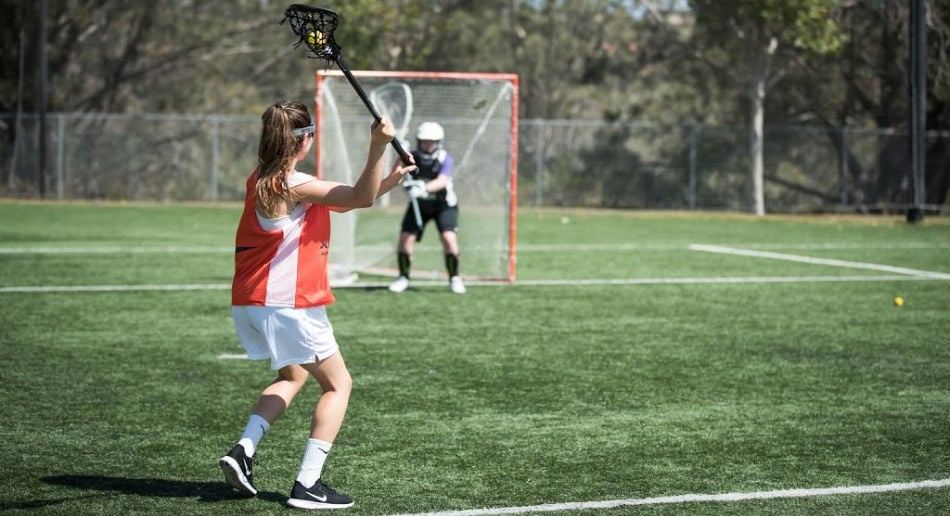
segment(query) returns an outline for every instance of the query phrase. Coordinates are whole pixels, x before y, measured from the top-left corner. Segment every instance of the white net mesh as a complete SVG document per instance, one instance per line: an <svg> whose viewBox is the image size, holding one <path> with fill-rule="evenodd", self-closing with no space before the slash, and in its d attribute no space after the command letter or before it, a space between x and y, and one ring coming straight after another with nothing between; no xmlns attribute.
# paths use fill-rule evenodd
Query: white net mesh
<svg viewBox="0 0 950 516"><path fill-rule="evenodd" d="M454 187L459 199L460 274L471 279L490 279L513 280L513 256L510 239L514 218L515 169L517 124L517 89L515 76L492 74L433 74L353 72L380 114L392 118L404 148L410 152L415 146L415 129L424 121L438 122L445 130L444 148L455 158ZM325 179L352 184L364 168L372 117L345 77L336 71L320 71L317 75L317 112L319 132L315 149L318 173ZM373 208L334 215L330 259L335 277L352 278L353 272L394 276L396 269L395 252L402 218L409 200L400 187L379 199ZM444 258L436 228L433 222L426 226L423 239L414 246L413 278L445 277ZM390 147L387 165L399 159Z"/></svg>

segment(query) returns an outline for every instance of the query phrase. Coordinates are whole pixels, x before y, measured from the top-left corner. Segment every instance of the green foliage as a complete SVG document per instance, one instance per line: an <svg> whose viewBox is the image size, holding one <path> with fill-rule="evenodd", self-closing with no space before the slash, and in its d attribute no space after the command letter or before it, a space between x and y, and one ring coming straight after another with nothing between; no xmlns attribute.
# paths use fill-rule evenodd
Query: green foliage
<svg viewBox="0 0 950 516"><path fill-rule="evenodd" d="M837 0L736 0L715 2L719 13L732 12L734 16L735 25L742 31L758 32L764 35L773 35L782 39L784 43L819 54L829 54L838 52L842 44L842 33L835 19L835 14L842 4ZM708 7L712 2L696 1L693 7Z"/></svg>
<svg viewBox="0 0 950 516"><path fill-rule="evenodd" d="M617 0L531 1L522 0L448 1L329 0L324 4L342 13L338 39L353 69L456 70L517 73L521 78L521 114L527 118L632 118L660 123L740 121L744 115L749 51L759 52L773 35L782 44L775 58L787 87L771 93L772 102L783 105L778 118L772 113L769 120L849 116L867 98L881 111L892 100L868 95L868 87L888 88L890 97L907 89L902 82L907 10L903 2L839 2L831 0L692 0L685 11L682 2L634 2ZM309 98L312 94L312 76L319 63L290 48L295 38L279 23L286 5L267 0L137 2L126 0L48 2L51 111L161 112L255 114L277 97ZM24 0L0 0L4 13L0 58L5 70L19 71L22 44L25 75L13 73L0 77L0 110L13 111L18 101L17 81L23 79L25 91L35 91L37 3ZM950 10L945 2L929 2L931 98L937 109L946 104ZM34 109L35 95L19 97L26 111ZM799 98L797 92L810 89L822 95ZM948 115L942 112L935 127L946 126ZM890 46L877 43L879 37L891 38Z"/></svg>
<svg viewBox="0 0 950 516"><path fill-rule="evenodd" d="M794 27L794 43L796 47L808 50L820 55L838 54L843 46L843 39L840 25L835 18L837 8L841 3L836 0L798 0L788 7L793 11L785 14L784 18L788 19L788 15L791 14L791 21Z"/></svg>

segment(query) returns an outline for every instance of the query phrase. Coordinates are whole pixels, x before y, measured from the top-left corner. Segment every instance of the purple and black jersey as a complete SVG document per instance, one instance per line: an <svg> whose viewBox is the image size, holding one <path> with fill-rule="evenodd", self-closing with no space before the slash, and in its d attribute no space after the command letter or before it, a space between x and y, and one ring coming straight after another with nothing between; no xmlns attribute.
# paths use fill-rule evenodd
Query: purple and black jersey
<svg viewBox="0 0 950 516"><path fill-rule="evenodd" d="M421 179L427 181L434 179L440 174L444 175L448 177L452 177L454 170L454 161L451 155L443 149L440 149L432 154L423 153L418 150L412 152L415 162L418 168L416 173L414 173L417 179Z"/></svg>

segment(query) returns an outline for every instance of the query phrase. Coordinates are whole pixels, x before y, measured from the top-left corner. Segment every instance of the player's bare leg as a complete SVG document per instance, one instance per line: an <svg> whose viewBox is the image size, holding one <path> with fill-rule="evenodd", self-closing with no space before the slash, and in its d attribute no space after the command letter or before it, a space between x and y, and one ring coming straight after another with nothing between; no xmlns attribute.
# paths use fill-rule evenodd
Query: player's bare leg
<svg viewBox="0 0 950 516"><path fill-rule="evenodd" d="M309 509L342 508L352 506L353 501L350 497L340 494L321 479L325 462L342 425L345 416L352 387L352 381L341 354L339 352L315 364L306 364L302 366L314 377L321 387L322 392L313 412L309 437L304 452L300 468L287 503L294 507Z"/></svg>
<svg viewBox="0 0 950 516"><path fill-rule="evenodd" d="M298 365L290 365L280 369L277 378L264 389L261 394L240 441L219 462L227 483L236 489L251 496L256 495L257 490L253 484L253 467L256 448L265 433L270 427L287 409L294 398L305 384L309 374L304 368Z"/></svg>

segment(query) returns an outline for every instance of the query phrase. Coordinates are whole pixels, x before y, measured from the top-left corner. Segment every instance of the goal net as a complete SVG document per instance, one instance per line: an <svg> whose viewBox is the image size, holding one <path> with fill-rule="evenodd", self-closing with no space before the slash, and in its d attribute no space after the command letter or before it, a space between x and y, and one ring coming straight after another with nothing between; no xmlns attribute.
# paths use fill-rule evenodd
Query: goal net
<svg viewBox="0 0 950 516"><path fill-rule="evenodd" d="M445 130L444 148L454 157L453 185L458 198L459 222L460 274L470 280L496 280L513 282L515 275L515 250L518 78L512 74L352 71L380 114L393 120L399 140L407 151L415 149L415 129L423 122L438 122ZM365 165L372 117L344 75L337 70L319 70L316 75L316 136L315 149L316 175L324 179L353 184ZM373 208L333 215L330 261L332 278L338 284L355 281L361 275L396 276L396 249L403 215L409 205L409 198L400 186L376 200ZM433 220L425 228L422 240L414 245L412 279L445 279L444 252ZM385 174L399 158L390 145L387 153Z"/></svg>

